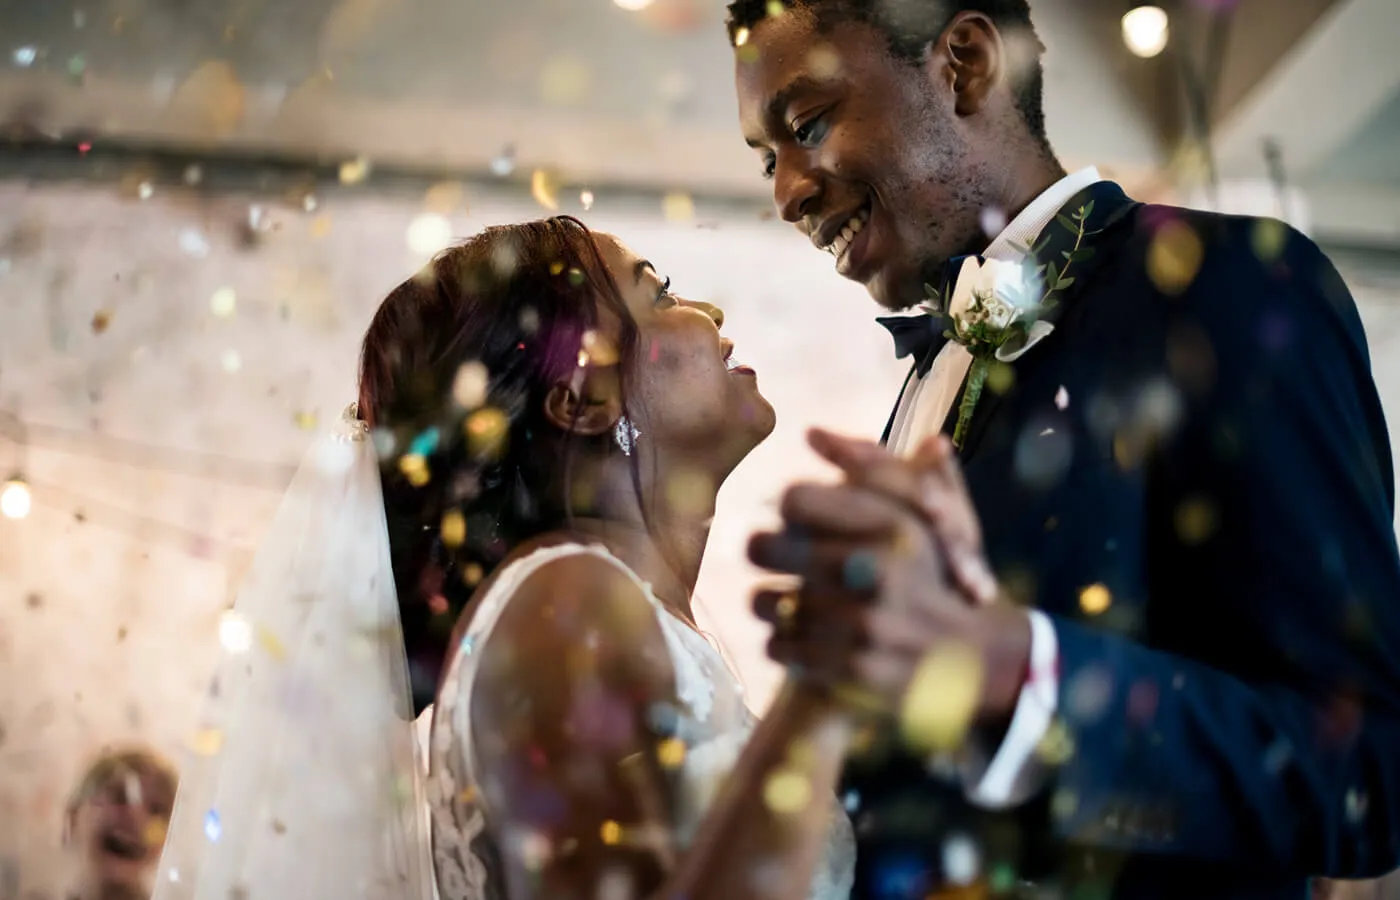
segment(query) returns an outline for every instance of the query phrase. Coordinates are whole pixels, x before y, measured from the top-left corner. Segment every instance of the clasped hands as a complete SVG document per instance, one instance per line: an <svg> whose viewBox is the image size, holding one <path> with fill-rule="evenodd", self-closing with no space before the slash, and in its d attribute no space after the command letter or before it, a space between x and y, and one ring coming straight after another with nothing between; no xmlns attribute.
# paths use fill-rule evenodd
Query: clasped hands
<svg viewBox="0 0 1400 900"><path fill-rule="evenodd" d="M838 484L799 483L787 489L781 501L782 530L752 536L747 553L761 568L801 579L797 587L760 589L755 596L755 613L774 627L768 654L797 677L824 685L869 711L898 715L905 723L923 716L929 749L950 749L970 727L1001 727L1010 719L1028 674L1031 638L1028 612L1004 600L983 553L980 523L949 440L941 435L924 442L910 459L900 459L878 445L813 429L808 439L815 452L839 468L845 478Z"/></svg>

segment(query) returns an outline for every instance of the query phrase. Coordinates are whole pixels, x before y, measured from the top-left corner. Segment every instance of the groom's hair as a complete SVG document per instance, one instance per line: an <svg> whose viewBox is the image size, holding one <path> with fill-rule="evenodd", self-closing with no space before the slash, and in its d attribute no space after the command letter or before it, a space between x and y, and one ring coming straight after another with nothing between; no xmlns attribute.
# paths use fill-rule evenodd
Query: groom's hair
<svg viewBox="0 0 1400 900"><path fill-rule="evenodd" d="M776 0L784 10L805 12L813 16L819 30L825 31L840 23L854 21L875 27L886 36L891 54L914 65L922 60L927 49L959 12L977 12L987 16L1006 37L1024 40L1034 51L1023 67L1018 67L1014 88L1018 110L1033 138L1048 149L1043 102L1043 73L1040 57L1044 50L1032 23L1028 0ZM774 0L733 0L729 3L727 25L731 43L736 43L739 32L752 29L768 17Z"/></svg>

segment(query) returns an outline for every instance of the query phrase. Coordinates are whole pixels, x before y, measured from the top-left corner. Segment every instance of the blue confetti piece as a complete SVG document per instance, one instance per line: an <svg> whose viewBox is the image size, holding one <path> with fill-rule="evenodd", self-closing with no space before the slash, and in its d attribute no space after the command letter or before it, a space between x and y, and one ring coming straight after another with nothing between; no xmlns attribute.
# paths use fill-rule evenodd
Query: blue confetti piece
<svg viewBox="0 0 1400 900"><path fill-rule="evenodd" d="M468 636L463 638L461 645L461 652L465 655L471 655L474 648L474 637Z"/></svg>
<svg viewBox="0 0 1400 900"><path fill-rule="evenodd" d="M212 842L217 842L221 834L221 823L220 818L216 810L211 809L206 815L204 821L204 831L208 839Z"/></svg>
<svg viewBox="0 0 1400 900"><path fill-rule="evenodd" d="M440 430L433 426L415 437L410 446L410 455L430 456L438 447L440 442Z"/></svg>

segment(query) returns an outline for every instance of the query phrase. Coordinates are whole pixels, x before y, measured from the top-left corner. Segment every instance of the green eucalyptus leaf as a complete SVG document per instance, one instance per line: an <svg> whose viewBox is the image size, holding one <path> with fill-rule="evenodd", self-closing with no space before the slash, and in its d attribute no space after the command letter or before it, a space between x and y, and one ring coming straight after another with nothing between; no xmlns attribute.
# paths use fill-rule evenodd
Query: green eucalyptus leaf
<svg viewBox="0 0 1400 900"><path fill-rule="evenodd" d="M1091 259L1095 254L1094 248L1089 247L1081 247L1070 254L1070 262L1082 262Z"/></svg>
<svg viewBox="0 0 1400 900"><path fill-rule="evenodd" d="M1091 215L1094 208L1094 201L1092 199L1081 208L1081 218L1086 219Z"/></svg>
<svg viewBox="0 0 1400 900"><path fill-rule="evenodd" d="M1062 214L1058 214L1056 218L1060 225L1073 234L1077 234L1079 230L1079 226L1077 222Z"/></svg>
<svg viewBox="0 0 1400 900"><path fill-rule="evenodd" d="M1064 290L1073 284L1077 280L1073 277L1061 278L1057 283L1056 288L1058 290Z"/></svg>

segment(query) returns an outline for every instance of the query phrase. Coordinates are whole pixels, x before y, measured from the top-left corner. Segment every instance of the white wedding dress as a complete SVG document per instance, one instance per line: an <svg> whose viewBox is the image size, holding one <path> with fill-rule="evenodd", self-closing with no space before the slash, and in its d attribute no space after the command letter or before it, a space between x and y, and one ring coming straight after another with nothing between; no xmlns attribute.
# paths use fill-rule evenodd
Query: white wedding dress
<svg viewBox="0 0 1400 900"><path fill-rule="evenodd" d="M679 709L678 735L687 745L673 826L683 842L694 831L722 779L732 767L752 729L754 718L745 706L740 685L715 648L697 631L664 608L649 585L601 546L571 544L543 548L510 564L479 599L467 632L446 669L437 707L432 714L428 784L435 877L440 900L505 900L505 890L491 838L486 830L479 780L473 768L474 753L469 714L477 660L501 614L520 584L543 566L567 556L589 553L616 566L635 582L653 606L673 662ZM833 796L829 805L830 824L826 849L808 896L813 900L843 900L849 896L854 878L855 846L851 824Z"/></svg>

